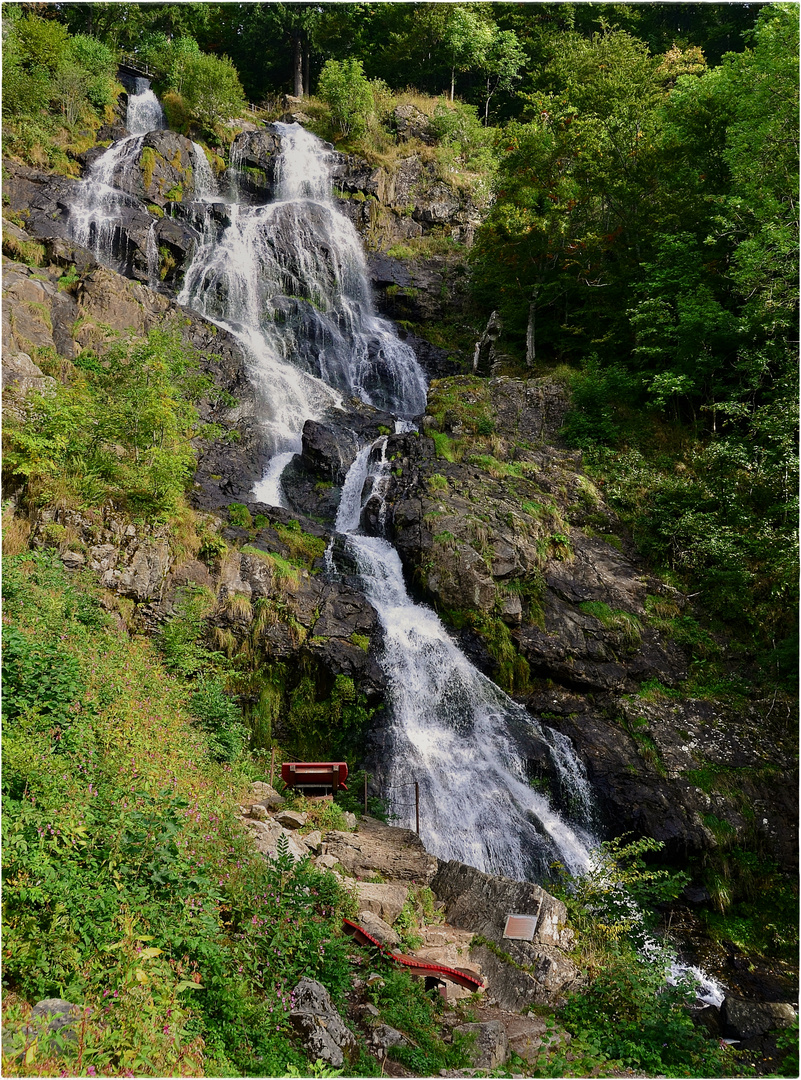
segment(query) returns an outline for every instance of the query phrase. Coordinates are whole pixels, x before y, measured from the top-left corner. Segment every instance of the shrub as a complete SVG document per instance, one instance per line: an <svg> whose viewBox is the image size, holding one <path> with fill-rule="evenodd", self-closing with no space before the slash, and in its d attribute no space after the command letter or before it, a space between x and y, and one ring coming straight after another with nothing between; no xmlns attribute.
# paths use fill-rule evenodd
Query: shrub
<svg viewBox="0 0 801 1080"><path fill-rule="evenodd" d="M364 74L362 62L354 58L341 61L327 60L321 72L318 85L318 97L329 106L333 120L343 134L356 133L363 130L374 107L373 94L369 81Z"/></svg>
<svg viewBox="0 0 801 1080"><path fill-rule="evenodd" d="M227 55L219 57L204 54L187 58L183 70L181 97L196 120L208 129L213 130L215 125L226 122L240 114L245 104L245 96L236 70Z"/></svg>
<svg viewBox="0 0 801 1080"><path fill-rule="evenodd" d="M77 376L69 386L58 384L47 393L28 393L18 413L4 425L4 478L14 489L22 487L31 506L53 501L57 494L81 505L97 505L110 500L150 519L169 518L180 511L186 487L194 472L196 457L193 439L217 435L218 428L200 424L195 403L213 384L198 372L198 357L185 349L178 335L153 329L146 339L113 342L101 365L90 352L76 358Z"/></svg>

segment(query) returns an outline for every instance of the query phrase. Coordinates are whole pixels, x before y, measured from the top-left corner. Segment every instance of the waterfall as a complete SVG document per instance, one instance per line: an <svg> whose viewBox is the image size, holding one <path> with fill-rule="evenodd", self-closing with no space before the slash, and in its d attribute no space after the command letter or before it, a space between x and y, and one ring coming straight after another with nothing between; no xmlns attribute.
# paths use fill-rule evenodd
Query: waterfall
<svg viewBox="0 0 801 1080"><path fill-rule="evenodd" d="M70 209L70 231L75 241L93 252L98 260L122 271L126 270L128 252L122 246L119 222L123 208L139 208L138 200L115 187L115 179L131 168L140 155L145 133L164 128L163 112L156 96L149 88L149 80L137 77L135 94L129 95L126 122L130 134L112 145L90 168L80 187L77 198ZM155 283L158 259L153 223L147 238L148 281Z"/></svg>
<svg viewBox="0 0 801 1080"><path fill-rule="evenodd" d="M198 143L192 142L194 163L193 171L194 175L194 199L200 201L212 200L218 196L217 184L204 150Z"/></svg>
<svg viewBox="0 0 801 1080"><path fill-rule="evenodd" d="M399 556L384 539L357 535L365 485L379 502L379 523L387 514L383 496L389 477L385 437L361 449L344 483L336 524L385 631L382 663L388 680L392 717L388 805L401 822L409 823L410 784L418 780L425 809L420 829L431 852L518 878L541 872L556 858L576 873L588 868L591 847L589 786L567 740L549 733L468 662L432 611L411 601L405 589ZM283 503L280 476L287 461L299 450L304 420L322 416L332 397L320 396L320 386L372 404L398 416L398 429L407 431L426 405L426 381L412 351L373 310L361 241L351 223L337 211L330 194L329 154L322 143L298 125L275 124L282 146L276 169L276 201L264 206L230 205L230 224L218 236L212 229L195 251L179 300L235 332L249 347L254 381L262 386L275 453L254 497L273 505ZM567 826L544 794L531 789L512 731L516 729L543 744L564 789L572 793L583 826Z"/></svg>
<svg viewBox="0 0 801 1080"><path fill-rule="evenodd" d="M388 681L391 716L388 801L398 819L409 824L410 784L420 783L423 807L422 834L429 849L440 857L461 859L483 869L520 878L541 874L555 858L577 873L589 866L591 843L591 798L584 774L568 740L543 727L467 661L432 610L411 601L406 591L399 557L387 540L358 534L364 492L377 501L379 528L384 526L390 469L384 437L361 449L343 487L336 528L381 621L385 637L382 664ZM193 145L198 241L178 299L236 336L245 350L272 454L266 473L254 490L256 500L282 505L281 473L300 447L303 426L353 397L395 415L397 431L411 431L426 402L426 380L413 352L373 309L362 244L352 224L338 212L331 196L330 155L324 144L298 125L275 124L283 148L276 164L276 199L256 208L230 201L223 225L210 203L220 197L202 147ZM141 132L116 143L95 163L72 215L75 238L110 258L119 212L130 197L114 189L114 180L141 151ZM567 825L544 794L530 788L517 738L538 743L550 760L576 825ZM129 101L130 121L145 127L160 121L147 87ZM147 239L150 276L155 276L155 234ZM334 571L336 558L330 550L326 562Z"/></svg>
<svg viewBox="0 0 801 1080"><path fill-rule="evenodd" d="M579 812L574 816L590 822L591 796L585 773L568 740L541 725L467 661L433 611L409 599L398 554L385 539L357 535L365 487L369 497L382 499L382 482L387 470L384 438L360 451L345 480L336 525L337 531L347 535L346 548L356 564L365 594L378 613L384 633L384 648L380 662L387 678L390 721L387 796L390 811L399 822L410 827L414 821L413 801L415 781L420 790L420 832L427 849L440 858L461 860L485 871L522 879L542 876L552 862L559 859L572 874L588 870L595 841L586 827L570 826L558 815L545 795L531 789L514 735L515 729L544 744L560 781L575 795Z"/></svg>
<svg viewBox="0 0 801 1080"><path fill-rule="evenodd" d="M150 88L150 81L145 78L136 78L136 94L129 95L126 120L126 125L131 135L142 135L154 130L161 130L166 126L162 107L156 96Z"/></svg>
<svg viewBox="0 0 801 1080"><path fill-rule="evenodd" d="M402 824L412 825L413 783L421 787L421 834L430 852L515 878L539 878L556 858L577 875L593 866L593 800L586 774L569 740L536 720L470 664L433 611L408 597L399 555L384 538L359 534L364 497L378 501L377 523L383 528L390 465L384 437L360 450L344 482L333 540L325 556L329 572L337 574L337 558L345 558L356 571L385 631L381 664L388 682L389 727L386 795L392 812ZM321 142L297 125L275 124L283 148L276 167L277 199L268 206L248 207L237 204L239 162L232 161L228 225L221 226L210 202L221 199L202 147L193 144L198 242L178 299L235 335L244 348L273 454L253 497L273 505L282 504L281 472L300 447L302 429L307 419L321 419L351 395L395 415L395 432L410 432L426 404L426 381L413 352L373 310L361 244L354 228L336 209L330 194L329 153ZM119 262L120 211L142 204L114 187L115 180L138 158L145 133L163 127L161 107L146 83L129 98L128 137L117 142L92 165L69 215L73 237L107 263ZM537 743L551 763L561 802L569 807L570 824L528 780L520 743ZM156 278L157 253L154 227L147 238L148 278ZM720 1000L721 988L697 969L689 969L703 979L707 1000ZM675 964L673 978L688 969Z"/></svg>
<svg viewBox="0 0 801 1080"><path fill-rule="evenodd" d="M277 363L291 366L295 383L298 369L340 393L408 419L421 413L426 405L426 382L412 349L397 338L388 322L374 314L361 243L353 225L334 207L322 143L298 125L275 124L283 143L277 173L277 200L254 208L234 204L231 223L222 236L199 248L185 278L181 301L199 309L209 318L262 335L273 371ZM276 451L291 449L279 441Z"/></svg>

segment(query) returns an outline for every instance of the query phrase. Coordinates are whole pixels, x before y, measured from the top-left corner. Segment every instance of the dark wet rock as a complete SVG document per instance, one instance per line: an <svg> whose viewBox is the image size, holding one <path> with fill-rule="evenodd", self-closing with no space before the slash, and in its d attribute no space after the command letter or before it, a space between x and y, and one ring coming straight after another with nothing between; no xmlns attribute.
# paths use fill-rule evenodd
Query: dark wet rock
<svg viewBox="0 0 801 1080"><path fill-rule="evenodd" d="M324 421L307 421L303 429L301 454L295 456L282 474L281 483L288 501L293 510L333 527L339 503L342 484L360 448L393 429L395 421L391 415L353 400L345 412L332 409Z"/></svg>
<svg viewBox="0 0 801 1080"><path fill-rule="evenodd" d="M302 436L302 450L301 455L304 465L316 475L341 486L359 450L359 440L356 433L341 425L326 425L309 419L304 426Z"/></svg>
<svg viewBox="0 0 801 1080"><path fill-rule="evenodd" d="M114 175L114 186L120 190L162 208L170 202L181 202L185 199L190 199L194 192L195 151L192 142L186 137L168 130L155 130L143 135L140 153L134 162L126 161Z"/></svg>
<svg viewBox="0 0 801 1080"><path fill-rule="evenodd" d="M745 1040L764 1035L773 1030L789 1028L797 1021L798 1013L797 1006L786 1002L772 1002L752 1001L732 996L726 996L721 1011L721 1020L727 1037Z"/></svg>
<svg viewBox="0 0 801 1080"><path fill-rule="evenodd" d="M276 171L276 161L280 148L280 137L274 129L259 129L251 131L244 131L237 135L232 144L230 157L238 191L244 201L259 204L271 201L275 193Z"/></svg>

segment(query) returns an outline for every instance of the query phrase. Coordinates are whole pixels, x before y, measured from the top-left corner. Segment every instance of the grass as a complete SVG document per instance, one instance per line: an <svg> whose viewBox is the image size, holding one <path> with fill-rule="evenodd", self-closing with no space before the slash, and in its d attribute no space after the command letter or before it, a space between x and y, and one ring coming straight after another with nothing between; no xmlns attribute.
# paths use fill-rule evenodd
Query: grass
<svg viewBox="0 0 801 1080"><path fill-rule="evenodd" d="M46 247L36 240L21 240L4 230L2 241L2 250L4 255L13 260L32 266L40 267L44 265L46 260Z"/></svg>
<svg viewBox="0 0 801 1080"><path fill-rule="evenodd" d="M341 933L342 914L353 914L353 900L330 875L280 853L273 860L258 855L235 816L257 771L247 754L214 760L220 719L207 729L199 718L197 701L235 716L235 704L215 689L207 659L199 672L188 660L193 632L211 598L201 593L184 608L185 635L173 634L172 672L152 640L117 632L90 574L69 574L48 551L7 558L4 568L3 822L4 924L4 1075L311 1075L314 1067L301 1051L288 1019L288 995L302 975L320 980L340 1007L351 985L352 964L375 963ZM441 1040L439 1009L405 973L390 972L375 994L383 1022L399 1026L408 1038L409 1055L425 1072L463 1063L461 1054ZM290 719L307 739L313 730L347 729L367 716L352 681L340 676L329 699L318 703L309 678L286 690ZM75 1040L64 1044L29 1019L32 1002L57 996L76 1003ZM309 828L348 828L341 806L300 801ZM262 677L266 712L273 716L283 707L284 690ZM349 1075L375 1075L374 1059L362 1053L348 1062ZM433 915L433 897L423 888L414 894L414 918Z"/></svg>
<svg viewBox="0 0 801 1080"><path fill-rule="evenodd" d="M597 601L588 601L579 604L580 610L586 614L593 616L606 628L620 634L627 646L632 649L639 647L642 639L641 624L637 616L627 612L613 609L603 602Z"/></svg>

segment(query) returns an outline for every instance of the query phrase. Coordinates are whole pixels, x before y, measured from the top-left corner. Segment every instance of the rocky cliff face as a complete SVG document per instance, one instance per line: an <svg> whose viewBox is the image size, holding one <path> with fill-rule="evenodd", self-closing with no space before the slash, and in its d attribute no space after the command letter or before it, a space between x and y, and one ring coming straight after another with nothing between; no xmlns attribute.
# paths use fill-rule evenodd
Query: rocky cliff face
<svg viewBox="0 0 801 1080"><path fill-rule="evenodd" d="M553 382L455 377L433 384L421 433L391 437L387 448L394 460L390 527L413 588L448 619L469 657L549 724L570 736L588 768L609 830L630 830L663 839L675 855L712 851L732 835L760 844L788 866L795 860L796 782L792 767L792 722L783 703L700 697L687 682L691 657L675 628L692 613L687 599L646 572L598 490L582 472L580 456L561 445L558 434L568 403L563 389ZM189 165L190 143L167 131L148 134L129 177L120 230L127 279L100 265L67 237L66 211L75 194L75 182L10 164L6 188L10 208L27 226L4 225L4 385L43 388L59 373L41 357L73 359L81 347L103 350L110 330L143 334L154 325L176 326L187 342L207 355L206 368L237 405L203 402L202 415L236 437L201 446L193 502L208 516L207 531L222 542L188 556L163 536L121 522L111 507L91 514L46 509L32 524L34 544L52 543L52 524L65 526L71 539L59 542L66 565L93 568L110 592L132 602L129 625L154 628L170 615L187 584L207 589L213 599L209 622L229 650L254 648L269 662L298 661L329 687L338 674L352 678L373 703L380 700L383 679L375 658L382 642L373 609L351 585L325 583L313 541L324 550L334 521L342 481L360 443L389 429L387 416L355 405L346 425L335 419L307 424L301 453L286 473L292 513L249 503L252 485L263 473L264 455L257 419L264 407L247 377L247 361L234 339L169 298L199 238ZM475 209L440 189L421 163L411 161L392 176L342 155L334 168L344 208L369 235L374 213L390 214L396 238L437 227L468 228ZM452 265L411 265L375 255L372 275L397 317L440 318L459 295ZM234 156L244 167L238 182L259 202L274 192L276 136L261 129L237 137ZM270 555L292 556L290 528L307 537L305 566L286 584ZM148 288L147 233L153 228L160 253L161 291ZM531 781L549 785L557 802L568 799L542 761L531 758ZM431 374L448 373L447 360L436 349L417 343ZM251 525L234 527L225 520L230 503L247 504ZM20 253L39 241L43 266L31 266ZM73 265L77 276L68 289L59 288L60 277ZM206 204L206 212L223 220L226 207ZM367 523L378 529L377 508L367 505Z"/></svg>
<svg viewBox="0 0 801 1080"><path fill-rule="evenodd" d="M423 163L415 156L400 160L393 169L371 167L365 160L332 151L332 179L339 210L353 222L369 250L371 278L381 312L393 318L418 324L439 321L458 313L464 304L466 279L462 259L452 254L400 259L387 256L386 250L435 232L469 245L480 220L481 208L470 197L438 179L432 163ZM119 206L115 246L124 274L147 283L153 270L147 251L158 250L157 276L166 291L177 291L199 240L207 215L224 226L228 211L223 203L196 204L196 150L188 139L170 131L153 131L144 136L136 153L126 159L114 184L130 198ZM75 199L79 182L7 161L4 191L10 211L25 215L27 230L37 238L69 237L68 210ZM235 185L241 201L256 205L273 200L276 189L276 163L281 137L271 128L240 132L230 150L231 170L217 173L220 185ZM432 374L450 374L443 352L425 342L415 343L422 362ZM89 169L103 151L98 146L83 155L84 169ZM218 170L225 163L214 158Z"/></svg>
<svg viewBox="0 0 801 1080"><path fill-rule="evenodd" d="M696 696L688 679L691 653L680 643L682 620L693 616L688 599L646 571L599 491L582 471L580 455L561 446L558 433L567 404L564 390L548 380L479 379L461 376L432 385L422 433L391 437L387 451L396 463L391 492L393 537L415 590L450 622L469 657L547 723L570 737L584 761L610 830L635 832L661 839L676 857L713 850L733 836L757 841L787 866L796 860L796 779L787 704L777 713L775 702L755 700L730 702L709 695ZM561 796L553 777L542 777L543 762L531 760L532 779L549 783L558 802Z"/></svg>

